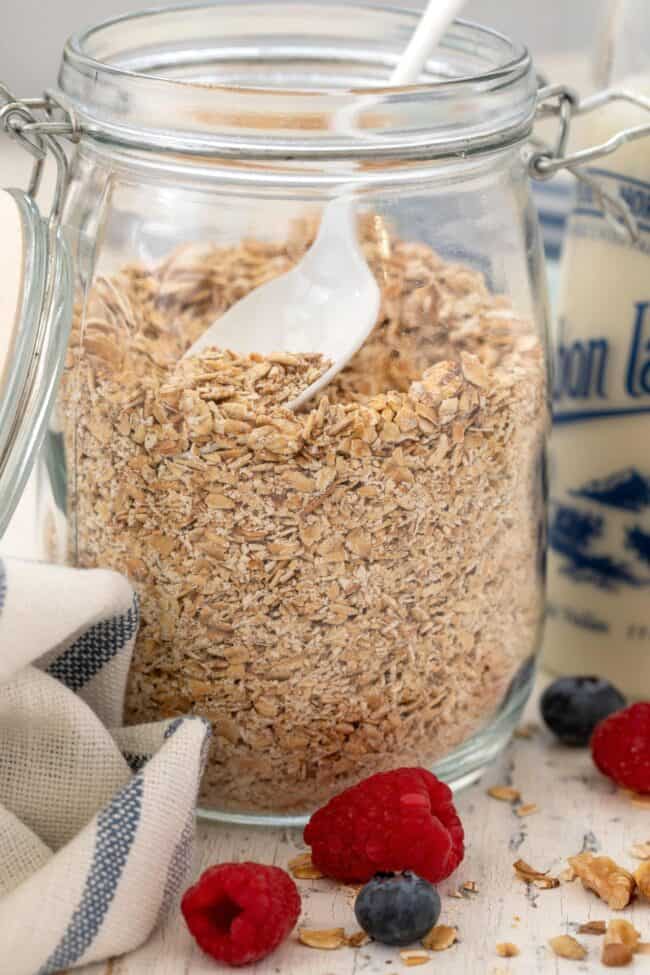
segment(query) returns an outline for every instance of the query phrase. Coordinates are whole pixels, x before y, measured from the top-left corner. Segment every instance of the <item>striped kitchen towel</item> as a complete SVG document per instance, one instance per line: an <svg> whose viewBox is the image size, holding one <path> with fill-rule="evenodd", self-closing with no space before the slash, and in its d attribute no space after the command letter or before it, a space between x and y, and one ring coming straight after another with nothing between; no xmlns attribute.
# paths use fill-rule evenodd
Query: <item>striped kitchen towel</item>
<svg viewBox="0 0 650 975"><path fill-rule="evenodd" d="M197 718L179 718L143 726L122 727L122 709L127 675L138 624L137 600L125 578L105 570L77 570L17 560L0 561L0 975L45 975L125 953L144 942L173 902L186 876L192 844L195 802L209 734L207 723Z"/></svg>

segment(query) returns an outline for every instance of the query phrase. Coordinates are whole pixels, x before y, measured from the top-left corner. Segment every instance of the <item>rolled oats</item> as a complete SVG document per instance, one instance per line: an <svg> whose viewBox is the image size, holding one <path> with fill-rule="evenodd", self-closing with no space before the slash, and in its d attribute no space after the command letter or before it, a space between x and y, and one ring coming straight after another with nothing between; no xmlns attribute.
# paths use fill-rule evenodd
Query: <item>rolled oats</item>
<svg viewBox="0 0 650 975"><path fill-rule="evenodd" d="M511 803L519 801L521 798L520 792L515 788L507 786L495 786L488 789L488 795L493 798L502 801Z"/></svg>
<svg viewBox="0 0 650 975"><path fill-rule="evenodd" d="M321 879L325 875L312 863L311 853L303 853L291 859L288 864L288 868L290 872L295 879Z"/></svg>
<svg viewBox="0 0 650 975"><path fill-rule="evenodd" d="M441 951L446 950L456 943L458 934L456 927L444 925L437 925L431 929L426 936L422 939L422 943L425 949L436 951Z"/></svg>
<svg viewBox="0 0 650 975"><path fill-rule="evenodd" d="M314 239L311 227L285 245L248 241L233 246L187 245L153 267L126 266L110 278L98 277L77 310L60 403L67 459L72 562L128 572L141 598L142 620L127 690L127 720L135 723L193 712L211 720L215 733L201 796L203 804L232 810L305 811L370 773L403 764L430 764L470 737L496 712L515 674L536 647L543 602L539 554L541 522L540 462L547 421L543 352L530 321L516 317L506 298L491 294L480 274L444 261L426 246L392 239L372 219L364 225L364 249L383 291L377 327L351 363L304 412L293 414L285 405L328 367L318 355L239 356L213 347L188 360L182 354L215 318L256 285L290 268Z"/></svg>
<svg viewBox="0 0 650 975"><path fill-rule="evenodd" d="M496 944L496 954L501 957L517 957L520 953L519 948L514 943L508 942Z"/></svg>
<svg viewBox="0 0 650 975"><path fill-rule="evenodd" d="M405 950L401 950L399 954L401 959L407 967L419 966L428 962L432 957L428 952L416 949L409 949Z"/></svg>
<svg viewBox="0 0 650 975"><path fill-rule="evenodd" d="M299 929L298 936L300 943L308 947L323 950L335 950L345 945L346 941L345 932L343 928L324 929L307 929L303 928Z"/></svg>

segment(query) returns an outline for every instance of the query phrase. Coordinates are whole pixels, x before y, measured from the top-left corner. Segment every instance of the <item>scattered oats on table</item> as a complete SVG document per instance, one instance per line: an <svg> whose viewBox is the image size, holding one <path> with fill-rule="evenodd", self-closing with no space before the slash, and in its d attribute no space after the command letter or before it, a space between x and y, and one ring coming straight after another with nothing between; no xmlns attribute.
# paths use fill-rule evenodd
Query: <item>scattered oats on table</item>
<svg viewBox="0 0 650 975"><path fill-rule="evenodd" d="M423 948L435 951L443 951L451 947L457 942L458 936L458 932L455 927L444 925L437 925L431 929L428 933L422 940Z"/></svg>
<svg viewBox="0 0 650 975"><path fill-rule="evenodd" d="M401 959L407 967L419 966L428 962L432 956L426 951L415 949L406 949L399 952Z"/></svg>
<svg viewBox="0 0 650 975"><path fill-rule="evenodd" d="M295 879L322 879L325 875L313 864L311 854L312 853L306 852L291 859L288 863L288 867L289 871Z"/></svg>
<svg viewBox="0 0 650 975"><path fill-rule="evenodd" d="M496 948L496 954L501 957L515 957L520 954L520 950L514 943L508 942L497 943Z"/></svg>
<svg viewBox="0 0 650 975"><path fill-rule="evenodd" d="M210 720L215 731L199 802L226 810L305 812L366 775L403 764L428 766L473 734L496 711L516 673L536 646L544 601L539 555L541 512L539 470L547 419L543 350L532 323L517 316L507 298L490 293L480 273L444 261L427 246L379 235L378 220L363 222L364 250L383 291L377 327L353 360L320 397L295 415L284 405L328 367L318 355L239 356L213 347L186 361L182 355L211 322L251 289L292 267L311 244L314 227L300 225L284 244L246 240L231 246L188 244L154 267L126 266L109 278L99 276L76 312L59 405L66 449L71 518L69 560L83 567L103 566L128 573L140 596L142 617L127 690L127 721L137 723L193 712Z"/></svg>
<svg viewBox="0 0 650 975"><path fill-rule="evenodd" d="M311 948L323 950L335 950L346 945L346 938L344 928L322 929L305 929L303 928L298 930L298 939L301 944Z"/></svg>
<svg viewBox="0 0 650 975"><path fill-rule="evenodd" d="M515 813L518 817L523 818L536 813L539 811L539 806L534 803L526 803L528 804L523 804L515 808Z"/></svg>
<svg viewBox="0 0 650 975"><path fill-rule="evenodd" d="M509 786L493 786L487 790L487 794L491 797L498 800L511 803L519 801L521 797L519 790Z"/></svg>

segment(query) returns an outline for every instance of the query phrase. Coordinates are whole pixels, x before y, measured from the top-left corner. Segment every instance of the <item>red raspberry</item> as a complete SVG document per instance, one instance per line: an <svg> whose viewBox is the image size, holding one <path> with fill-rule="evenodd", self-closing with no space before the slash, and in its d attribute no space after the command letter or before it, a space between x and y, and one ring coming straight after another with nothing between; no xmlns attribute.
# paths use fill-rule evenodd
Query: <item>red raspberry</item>
<svg viewBox="0 0 650 975"><path fill-rule="evenodd" d="M410 870L434 884L451 875L464 857L463 828L452 801L451 789L423 768L402 768L372 776L339 794L312 816L304 832L304 840L311 846L313 863L325 874L346 883L364 883L379 871L394 872Z"/></svg>
<svg viewBox="0 0 650 975"><path fill-rule="evenodd" d="M600 770L619 785L639 793L650 793L650 702L640 702L632 705L609 716L599 723L593 733L590 743L593 760Z"/></svg>
<svg viewBox="0 0 650 975"><path fill-rule="evenodd" d="M297 887L289 875L278 867L245 862L220 864L205 871L194 886L190 887L182 898L181 909L190 932L204 952L216 959L233 966L240 966L257 961L274 951L293 929L300 915L301 903Z"/></svg>

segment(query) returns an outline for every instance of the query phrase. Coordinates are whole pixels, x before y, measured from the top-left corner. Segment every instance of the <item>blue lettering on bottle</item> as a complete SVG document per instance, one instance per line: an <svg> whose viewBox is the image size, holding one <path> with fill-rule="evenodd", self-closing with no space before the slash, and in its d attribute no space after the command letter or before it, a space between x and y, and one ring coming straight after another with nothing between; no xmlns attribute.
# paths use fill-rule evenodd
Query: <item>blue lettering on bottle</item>
<svg viewBox="0 0 650 975"><path fill-rule="evenodd" d="M650 301L636 303L636 312L626 374L625 388L628 395L634 398L650 395L650 317L648 313L650 308Z"/></svg>
<svg viewBox="0 0 650 975"><path fill-rule="evenodd" d="M604 337L585 341L577 340L569 344L560 343L557 348L556 370L554 394L554 399L559 400L565 397L576 399L607 398L606 386L609 351L609 343Z"/></svg>

